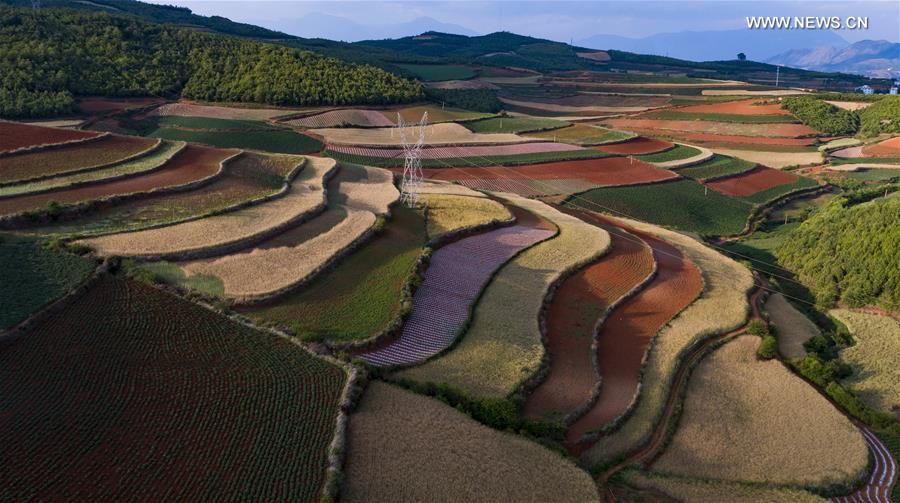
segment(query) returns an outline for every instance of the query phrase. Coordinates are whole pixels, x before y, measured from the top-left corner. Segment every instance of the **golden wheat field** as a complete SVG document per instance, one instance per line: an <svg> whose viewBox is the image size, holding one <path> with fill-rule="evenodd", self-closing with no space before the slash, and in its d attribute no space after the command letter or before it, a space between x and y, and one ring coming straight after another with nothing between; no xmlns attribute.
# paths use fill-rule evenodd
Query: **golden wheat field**
<svg viewBox="0 0 900 503"><path fill-rule="evenodd" d="M436 180L426 180L420 183L417 190L419 194L440 194L455 195L475 197L486 198L486 194L456 183Z"/></svg>
<svg viewBox="0 0 900 503"><path fill-rule="evenodd" d="M900 324L890 317L849 311L844 309L830 311L831 315L838 319L846 325L854 337L856 344L840 352L842 359L851 365L854 371L852 376L844 381L867 405L884 412L900 415Z"/></svg>
<svg viewBox="0 0 900 503"><path fill-rule="evenodd" d="M745 335L730 341L705 358L691 375L678 428L669 446L653 465L654 470L681 476L802 486L824 486L834 483L851 483L863 475L868 467L868 448L857 427L814 389L776 360L761 360L755 355L761 338Z"/></svg>
<svg viewBox="0 0 900 503"><path fill-rule="evenodd" d="M512 220L513 216L501 203L487 198L440 194L425 194L421 199L427 207L427 230L429 237L433 239L464 229L493 223L506 222Z"/></svg>
<svg viewBox="0 0 900 503"><path fill-rule="evenodd" d="M704 282L704 288L699 298L686 308L663 328L655 338L648 353L640 394L631 414L613 434L600 438L594 446L585 453L584 459L592 465L606 463L639 446L651 433L662 412L677 366L679 354L697 342L717 333L724 333L744 325L749 313L747 294L754 285L751 272L747 268L685 235L653 225L621 218L624 223L640 230L654 234L680 249L700 269Z"/></svg>
<svg viewBox="0 0 900 503"><path fill-rule="evenodd" d="M775 293L768 298L765 304L765 310L769 314L771 323L775 327L779 353L786 358L792 359L803 358L806 354L803 343L820 333L816 325L787 301L785 297L779 293Z"/></svg>
<svg viewBox="0 0 900 503"><path fill-rule="evenodd" d="M606 231L563 213L541 202L510 194L501 194L501 198L549 221L559 228L559 234L524 251L502 267L486 288L475 309L471 325L457 346L444 356L431 360L423 365L399 372L400 377L427 382L444 382L478 395L497 397L505 396L536 371L544 354L538 319L548 287L565 272L583 265L605 254L610 246L610 237Z"/></svg>
<svg viewBox="0 0 900 503"><path fill-rule="evenodd" d="M598 501L597 490L589 474L561 456L520 436L491 429L441 402L380 382L371 382L357 409L350 417L348 432L348 456L345 466L346 477L340 500L348 502L389 501L457 502L464 501L566 502L579 503Z"/></svg>

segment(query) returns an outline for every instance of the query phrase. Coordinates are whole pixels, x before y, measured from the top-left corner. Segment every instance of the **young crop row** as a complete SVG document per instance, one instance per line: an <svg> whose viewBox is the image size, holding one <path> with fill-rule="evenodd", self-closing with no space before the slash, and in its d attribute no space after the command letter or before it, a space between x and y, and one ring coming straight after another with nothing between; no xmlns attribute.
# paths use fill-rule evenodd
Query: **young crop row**
<svg viewBox="0 0 900 503"><path fill-rule="evenodd" d="M146 285L109 277L103 279L59 313L41 323L0 351L0 389L5 405L0 427L0 500L140 500L162 496L186 500L315 500L320 494L345 375L342 370L273 335L262 333ZM79 364L71 365L72 355L79 355Z"/></svg>
<svg viewBox="0 0 900 503"><path fill-rule="evenodd" d="M474 311L471 324L459 343L452 351L421 366L399 372L401 377L423 382L443 382L477 395L502 398L508 395L538 370L545 356L539 320L547 291L565 274L605 254L610 246L610 239L607 232L537 201L511 195L502 195L507 202L550 222L560 230L556 236L523 251L497 272L482 294Z"/></svg>

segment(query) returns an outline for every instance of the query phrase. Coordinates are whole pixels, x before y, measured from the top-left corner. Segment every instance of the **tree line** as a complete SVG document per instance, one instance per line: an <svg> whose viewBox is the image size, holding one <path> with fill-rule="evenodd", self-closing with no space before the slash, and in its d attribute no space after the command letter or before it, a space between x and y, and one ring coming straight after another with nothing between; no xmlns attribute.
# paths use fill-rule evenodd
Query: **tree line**
<svg viewBox="0 0 900 503"><path fill-rule="evenodd" d="M849 95L835 94L822 96L834 100L835 96L855 98L851 101L866 101L873 103L867 107L856 111L844 110L834 106L820 98L812 96L791 96L782 98L782 107L790 112L806 125L823 133L833 135L857 134L863 137L872 137L882 133L900 133L900 96L874 95ZM861 100L858 96L867 96Z"/></svg>
<svg viewBox="0 0 900 503"><path fill-rule="evenodd" d="M53 9L33 10L0 6L0 116L10 118L37 117L63 114L75 110L74 97L80 95L181 97L200 100L267 103L274 105L321 105L388 104L421 100L424 95L420 84L368 65L354 65L299 49L188 29L145 22L132 16Z"/></svg>

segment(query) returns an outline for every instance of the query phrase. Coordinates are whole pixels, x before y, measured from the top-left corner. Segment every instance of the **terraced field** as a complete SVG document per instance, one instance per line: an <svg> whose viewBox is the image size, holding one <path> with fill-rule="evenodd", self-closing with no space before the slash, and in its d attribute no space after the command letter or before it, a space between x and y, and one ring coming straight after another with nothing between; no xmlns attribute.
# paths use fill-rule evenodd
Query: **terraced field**
<svg viewBox="0 0 900 503"><path fill-rule="evenodd" d="M604 124L616 129L629 130L653 129L662 130L670 130L682 132L763 137L793 138L814 136L818 133L813 129L801 124L780 123L776 124L754 124L727 122L680 120L647 119L633 118L617 118L605 120Z"/></svg>
<svg viewBox="0 0 900 503"><path fill-rule="evenodd" d="M866 156L895 158L900 156L900 137L895 137L871 145L867 145L863 148L863 152Z"/></svg>
<svg viewBox="0 0 900 503"><path fill-rule="evenodd" d="M294 156L244 152L226 164L223 174L215 180L199 189L183 192L153 195L98 209L81 216L75 220L29 228L29 232L41 235L73 235L84 237L144 229L151 227L174 224L192 218L225 211L258 200L279 195L289 187L289 178L302 168Z"/></svg>
<svg viewBox="0 0 900 503"><path fill-rule="evenodd" d="M391 121L396 121L398 112L405 122L410 123L418 122L426 111L429 113L429 123L464 121L478 119L488 117L493 114L490 114L449 107L441 107L434 105L421 105L406 107L394 110L387 110L382 112L387 119Z"/></svg>
<svg viewBox="0 0 900 503"><path fill-rule="evenodd" d="M744 160L716 154L713 158L703 163L678 169L678 174L698 181L705 182L718 178L741 174L756 168L755 164Z"/></svg>
<svg viewBox="0 0 900 503"><path fill-rule="evenodd" d="M762 501L804 503L826 503L828 500L815 494L801 489L752 486L748 484L722 481L703 480L666 476L651 471L625 470L622 477L625 482L640 489L664 493L668 496L677 498L681 501L728 501L732 503L756 503Z"/></svg>
<svg viewBox="0 0 900 503"><path fill-rule="evenodd" d="M423 168L441 168L451 166L477 166L495 164L525 164L558 160L605 157L609 154L562 143L536 142L509 145L449 146L425 148L420 151ZM350 162L385 167L403 167L403 150L398 148L375 148L335 145L329 145L326 154L343 162Z"/></svg>
<svg viewBox="0 0 900 503"><path fill-rule="evenodd" d="M377 217L388 212L388 208L399 196L390 173L380 169L356 166L342 166L329 188L340 195L340 206L346 217L329 229L313 235L290 237L276 236L277 243L273 245L266 240L251 248L244 249L218 258L194 260L180 263L187 276L197 275L217 277L223 282L224 296L242 301L269 297L283 292L307 281L330 263L342 252L364 236L375 223Z"/></svg>
<svg viewBox="0 0 900 503"><path fill-rule="evenodd" d="M143 284L110 278L101 281L56 315L34 327L29 333L6 344L0 354L0 391L5 403L0 423L0 500L106 499L141 500L165 493L192 500L240 499L250 494L265 500L316 500L320 495L345 372L274 335L259 332ZM223 478L223 473L241 474Z"/></svg>
<svg viewBox="0 0 900 503"><path fill-rule="evenodd" d="M525 134L528 137L557 142L568 143L583 146L590 146L623 141L634 137L632 133L618 131L591 125L579 124L575 124L559 129L555 129L550 131L536 132Z"/></svg>
<svg viewBox="0 0 900 503"><path fill-rule="evenodd" d="M467 331L453 350L420 366L399 372L397 376L422 382L443 382L476 395L500 398L506 396L538 369L544 353L538 321L547 289L562 275L593 261L606 253L610 245L609 233L536 201L504 194L505 201L550 221L560 229L558 235L522 252L498 271L481 296ZM461 279L458 269L448 278L455 283ZM466 317L456 318L461 325ZM441 349L432 347L431 354ZM437 322L443 318L432 318Z"/></svg>
<svg viewBox="0 0 900 503"><path fill-rule="evenodd" d="M285 121L284 123L295 127L314 128L328 128L352 126L361 127L378 127L393 126L396 124L384 115L381 111L360 109L338 109Z"/></svg>
<svg viewBox="0 0 900 503"><path fill-rule="evenodd" d="M144 138L114 135L109 135L101 139L54 148L4 156L0 173L0 183L6 184L16 182L22 182L44 177L53 176L104 166L127 159L150 149L156 144L155 140Z"/></svg>
<svg viewBox="0 0 900 503"><path fill-rule="evenodd" d="M163 127L154 131L150 136L172 140L205 144L221 148L235 148L256 150L275 153L296 154L302 154L318 152L323 148L323 144L312 137L289 130L199 130Z"/></svg>
<svg viewBox="0 0 900 503"><path fill-rule="evenodd" d="M0 267L3 271L3 281L0 285L0 304L3 308L0 312L0 331L18 324L30 315L64 295L83 281L94 270L95 265L91 260L71 254L50 250L37 241L0 235Z"/></svg>
<svg viewBox="0 0 900 503"><path fill-rule="evenodd" d="M599 146L600 149L607 152L626 155L640 155L661 152L673 148L674 144L667 141L643 137L638 137L627 141Z"/></svg>
<svg viewBox="0 0 900 503"><path fill-rule="evenodd" d="M781 108L780 104L776 103L767 103L754 99L748 100L738 100L719 103L713 103L683 106L673 110L682 113L719 114L731 115L754 116L768 116L773 115L790 116L790 113Z"/></svg>
<svg viewBox="0 0 900 503"><path fill-rule="evenodd" d="M178 116L201 117L240 120L255 120L260 121L274 118L280 116L299 112L302 110L275 108L256 108L237 106L202 105L188 102L178 102L163 105L155 109L148 115L165 116Z"/></svg>
<svg viewBox="0 0 900 503"><path fill-rule="evenodd" d="M680 313L658 333L651 345L643 372L642 384L639 397L631 413L613 433L600 437L594 445L583 454L582 459L590 466L596 466L610 462L640 446L649 437L663 410L680 359L687 350L711 335L725 333L741 326L746 322L749 310L747 294L754 284L750 272L743 266L682 234L659 227L636 221L616 218L625 224L638 230L650 233L676 247L700 270L704 284L701 296Z"/></svg>
<svg viewBox="0 0 900 503"><path fill-rule="evenodd" d="M829 313L845 324L853 336L856 344L841 351L841 358L853 367L853 374L843 382L869 406L879 411L897 416L900 409L900 324L890 317L855 312L839 309Z"/></svg>
<svg viewBox="0 0 900 503"><path fill-rule="evenodd" d="M307 339L326 339L333 342L344 342L364 339L383 331L397 315L401 307L401 290L408 279L427 241L424 219L418 212L397 206L381 233L312 282L309 286L262 305L239 307L238 311L258 322L271 322L287 327ZM326 218L327 213L300 227L307 227Z"/></svg>
<svg viewBox="0 0 900 503"><path fill-rule="evenodd" d="M99 133L69 129L45 127L0 120L0 152L5 152L43 145L57 144L67 142L75 142L97 137Z"/></svg>
<svg viewBox="0 0 900 503"><path fill-rule="evenodd" d="M348 430L348 455L342 500L350 502L379 501L493 501L550 501L580 503L598 500L597 491L589 475L561 456L519 436L490 429L447 405L393 386L376 381L370 384L356 412L351 415Z"/></svg>
<svg viewBox="0 0 900 503"><path fill-rule="evenodd" d="M704 287L701 272L679 249L652 235L627 227L623 228L635 234L652 248L657 267L655 276L644 288L615 308L599 329L594 350L601 381L601 386L595 403L578 421L571 425L567 434L567 444L579 452L583 447L581 440L586 433L600 428L626 413L634 404L640 390L642 374L642 365L653 340L669 321L695 300Z"/></svg>
<svg viewBox="0 0 900 503"><path fill-rule="evenodd" d="M554 295L547 312L546 325L547 351L550 357L550 369L545 379L528 397L523 408L523 414L535 418L560 418L570 415L588 402L593 393L600 385L600 376L596 373L593 362L592 351L597 322L605 312L625 294L649 278L656 266L651 248L638 237L614 226L604 226L610 235L612 243L610 252L599 260L581 269L564 281ZM580 212L575 215L595 224L586 213Z"/></svg>
<svg viewBox="0 0 900 503"><path fill-rule="evenodd" d="M183 258L187 254L214 254L229 247L248 243L287 228L323 207L325 202L323 192L325 179L337 166L332 159L308 158L304 169L294 181L285 196L262 204L211 217L148 230L121 233L81 240L77 242L93 248L101 255L135 256L164 258L169 257ZM302 162L302 158L297 158L297 163Z"/></svg>
<svg viewBox="0 0 900 503"><path fill-rule="evenodd" d="M769 314L771 323L774 327L778 344L778 351L784 357L790 359L803 358L807 353L802 343L821 333L815 324L799 311L791 305L783 295L778 292L769 296L765 305L765 311Z"/></svg>
<svg viewBox="0 0 900 503"><path fill-rule="evenodd" d="M868 467L868 448L857 428L827 400L777 361L760 361L755 357L760 338L752 336L742 336L718 349L702 361L691 377L679 426L668 448L653 465L654 470L684 476L811 487L854 482L866 472ZM741 434L733 435L734 428L738 428Z"/></svg>
<svg viewBox="0 0 900 503"><path fill-rule="evenodd" d="M551 119L530 117L504 117L502 118L492 118L473 121L465 123L465 127L475 133L508 133L517 134L521 133L554 130L572 125L570 123Z"/></svg>
<svg viewBox="0 0 900 503"><path fill-rule="evenodd" d="M778 198L795 190L818 187L818 183L811 179L797 176L792 173L759 166L751 170L731 177L717 179L706 183L706 185L724 194L742 198L753 203L762 204Z"/></svg>
<svg viewBox="0 0 900 503"><path fill-rule="evenodd" d="M660 163L672 161L677 161L687 159L698 155L702 152L696 148L679 144L673 148L660 152L635 156L642 161L652 163Z"/></svg>
<svg viewBox="0 0 900 503"><path fill-rule="evenodd" d="M444 194L422 194L419 199L427 206L427 229L429 238L433 240L465 229L512 221L514 217L503 205L496 201L483 197L472 197Z"/></svg>
<svg viewBox="0 0 900 503"><path fill-rule="evenodd" d="M747 223L752 207L750 203L723 195L713 190L706 191L702 185L690 180L676 180L668 182L632 187L616 187L595 189L571 198L565 202L567 206L593 211L609 211L661 225L707 235L730 235L740 233Z"/></svg>
<svg viewBox="0 0 900 503"><path fill-rule="evenodd" d="M435 146L448 145L508 144L523 143L530 140L510 133L474 133L462 125L454 123L439 123L428 125L425 130L425 145ZM398 146L402 144L401 134L393 128L322 128L316 130L316 134L321 135L330 145L383 146ZM412 126L409 130L409 135L418 135L416 129Z"/></svg>
<svg viewBox="0 0 900 503"><path fill-rule="evenodd" d="M239 152L234 150L225 150L199 146L188 146L177 153L161 168L146 174L116 180L106 183L91 184L32 195L24 195L0 199L0 215L10 215L28 211L38 210L45 207L51 202L66 204L73 204L101 199L144 193L156 190L167 189L193 184L216 176L223 170L222 163Z"/></svg>

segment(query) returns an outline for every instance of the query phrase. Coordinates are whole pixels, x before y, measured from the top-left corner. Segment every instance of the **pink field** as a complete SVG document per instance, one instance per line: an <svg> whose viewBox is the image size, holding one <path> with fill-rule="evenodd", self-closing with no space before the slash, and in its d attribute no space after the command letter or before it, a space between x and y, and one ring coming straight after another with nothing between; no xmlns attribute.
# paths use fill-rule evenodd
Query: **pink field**
<svg viewBox="0 0 900 503"><path fill-rule="evenodd" d="M515 225L466 238L440 248L433 253L422 284L414 294L412 312L399 338L389 345L361 355L362 359L375 366L382 367L417 363L437 354L451 345L469 317L469 311L485 284L489 281L493 273L519 251L553 235L554 231L519 225Z"/></svg>
<svg viewBox="0 0 900 503"><path fill-rule="evenodd" d="M560 152L586 150L582 147L552 142L532 142L507 145L491 145L469 146L465 147L455 146L427 147L421 150L421 159L437 159L486 156L501 156L540 153L551 152ZM403 150L398 148L383 148L361 147L342 145L329 145L327 149L334 152L360 156L383 158L395 158L403 155Z"/></svg>
<svg viewBox="0 0 900 503"><path fill-rule="evenodd" d="M372 110L350 109L344 109L342 110L334 110L318 114L287 121L284 123L294 126L309 128L327 128L344 126L381 127L393 126L395 124L381 112Z"/></svg>

